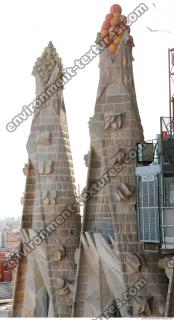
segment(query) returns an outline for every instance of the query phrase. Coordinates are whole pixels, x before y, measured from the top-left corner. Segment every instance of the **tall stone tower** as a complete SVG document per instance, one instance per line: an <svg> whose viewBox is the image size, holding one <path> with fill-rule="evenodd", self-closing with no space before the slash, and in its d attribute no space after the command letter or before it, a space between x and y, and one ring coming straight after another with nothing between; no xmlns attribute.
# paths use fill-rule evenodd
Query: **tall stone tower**
<svg viewBox="0 0 174 320"><path fill-rule="evenodd" d="M121 13L121 6L113 5L110 12L107 16L97 40L98 46L103 48L101 41L108 47L100 52L100 77L94 114L89 123L91 145L89 153L84 157L88 168L88 173L86 189L82 192L82 197L85 201L80 247L78 252L77 269L77 275L72 316L83 317L96 317L102 314L109 316L139 316L162 315L164 310L164 304L166 293L167 278L158 266L159 254L154 252L148 253L144 252L142 245L138 240L138 224L136 210L136 178L135 174L136 158L136 143L143 140L143 131L137 105L132 63L133 59L132 53L133 39L130 35L130 28L126 24L126 19Z"/></svg>
<svg viewBox="0 0 174 320"><path fill-rule="evenodd" d="M27 148L29 160L27 165L25 165L24 172L26 176L26 186L24 196L21 237L21 248L26 257L19 259L17 271L16 285L14 297L13 313L13 317L67 317L71 315L72 307L72 289L74 284L75 272L74 253L79 244L80 224L80 218L79 209L76 203L76 192L69 138L66 113L63 96L63 86L60 85L63 77L63 68L61 60L51 42L50 42L40 58L38 58L33 70L33 74L36 79L36 93L37 99L29 139L27 144Z"/></svg>

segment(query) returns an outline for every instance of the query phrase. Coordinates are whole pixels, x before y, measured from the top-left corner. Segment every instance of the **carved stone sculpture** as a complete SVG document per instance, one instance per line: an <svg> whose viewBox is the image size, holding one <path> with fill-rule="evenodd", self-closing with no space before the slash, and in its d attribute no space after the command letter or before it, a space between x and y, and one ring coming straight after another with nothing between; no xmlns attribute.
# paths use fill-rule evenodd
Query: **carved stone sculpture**
<svg viewBox="0 0 174 320"><path fill-rule="evenodd" d="M51 174L52 170L53 161L51 160L43 161L45 160L39 160L38 163L38 171L40 175L47 175Z"/></svg>
<svg viewBox="0 0 174 320"><path fill-rule="evenodd" d="M113 161L113 165L115 165L117 163L122 164L124 160L126 154L124 150L122 149L119 150L119 151L115 153L111 156L111 160Z"/></svg>
<svg viewBox="0 0 174 320"><path fill-rule="evenodd" d="M117 201L125 201L127 202L132 195L132 191L130 189L125 183L121 183L119 187L117 189L115 193L115 194Z"/></svg>
<svg viewBox="0 0 174 320"><path fill-rule="evenodd" d="M106 113L104 116L105 122L104 130L105 128L105 130L109 128L111 128L115 130L120 129L122 127L123 121L123 114L121 113L117 113L113 115L109 114Z"/></svg>
<svg viewBox="0 0 174 320"><path fill-rule="evenodd" d="M56 290L59 296L64 296L70 293L70 289L68 284L65 285L65 286Z"/></svg>
<svg viewBox="0 0 174 320"><path fill-rule="evenodd" d="M134 316L143 317L150 317L152 314L152 312L150 303L152 299L152 296L136 296L134 300Z"/></svg>
<svg viewBox="0 0 174 320"><path fill-rule="evenodd" d="M59 262L62 260L65 255L65 249L62 245L60 248L56 249L53 251L52 251L50 255L53 259L54 260L58 261Z"/></svg>
<svg viewBox="0 0 174 320"><path fill-rule="evenodd" d="M57 192L55 191L42 191L41 194L41 198L44 205L49 205L47 204L54 205L56 204L56 200Z"/></svg>
<svg viewBox="0 0 174 320"><path fill-rule="evenodd" d="M128 274L132 274L139 273L142 266L145 265L144 259L135 253L131 254L133 253L128 253L126 257L126 271Z"/></svg>

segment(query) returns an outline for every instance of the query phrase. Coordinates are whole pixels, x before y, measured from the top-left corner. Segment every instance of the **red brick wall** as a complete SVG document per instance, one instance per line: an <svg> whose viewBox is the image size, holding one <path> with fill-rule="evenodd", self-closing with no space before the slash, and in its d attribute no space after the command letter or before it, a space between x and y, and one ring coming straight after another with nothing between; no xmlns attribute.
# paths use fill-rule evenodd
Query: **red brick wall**
<svg viewBox="0 0 174 320"><path fill-rule="evenodd" d="M12 281L12 270L8 269L7 264L5 258L5 254L6 256L7 252L0 252L0 282L11 281Z"/></svg>

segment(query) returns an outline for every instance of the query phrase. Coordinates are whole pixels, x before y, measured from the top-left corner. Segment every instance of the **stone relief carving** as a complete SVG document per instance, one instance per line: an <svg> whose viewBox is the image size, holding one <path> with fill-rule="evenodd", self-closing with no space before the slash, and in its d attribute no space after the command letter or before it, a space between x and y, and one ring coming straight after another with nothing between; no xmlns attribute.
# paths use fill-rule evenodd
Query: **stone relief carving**
<svg viewBox="0 0 174 320"><path fill-rule="evenodd" d="M57 279L56 280L56 290L59 296L63 296L68 294L69 292L70 294L70 289L68 284L65 284L65 281L63 279L59 278Z"/></svg>
<svg viewBox="0 0 174 320"><path fill-rule="evenodd" d="M60 248L53 250L50 255L52 259L57 261L60 262L63 258L65 255L65 248L62 246L60 246Z"/></svg>
<svg viewBox="0 0 174 320"><path fill-rule="evenodd" d="M114 166L116 163L122 164L124 161L124 159L126 154L124 150L123 149L119 149L119 151L113 154L110 159L112 160Z"/></svg>
<svg viewBox="0 0 174 320"><path fill-rule="evenodd" d="M64 287L57 290L59 296L64 296L70 293L70 289L68 284L64 286Z"/></svg>
<svg viewBox="0 0 174 320"><path fill-rule="evenodd" d="M56 279L55 278L56 284L56 288L59 289L63 288L65 283L64 284L64 280L60 278Z"/></svg>
<svg viewBox="0 0 174 320"><path fill-rule="evenodd" d="M44 205L55 205L56 203L56 201L57 191L42 191L40 197L41 195L41 199Z"/></svg>
<svg viewBox="0 0 174 320"><path fill-rule="evenodd" d="M144 317L142 316L150 317L152 314L151 302L153 298L152 296L136 296L134 299L134 316L139 316Z"/></svg>
<svg viewBox="0 0 174 320"><path fill-rule="evenodd" d="M49 193L49 197L50 203L51 205L55 205L56 203L56 201L57 191L50 191Z"/></svg>
<svg viewBox="0 0 174 320"><path fill-rule="evenodd" d="M39 160L38 163L38 173L41 175L47 175L51 174L52 170L53 162L53 160L49 160L45 161L43 160Z"/></svg>
<svg viewBox="0 0 174 320"><path fill-rule="evenodd" d="M120 129L121 129L121 128L123 124L123 113L112 114L106 113L104 116L105 125L104 128L105 130L111 128L115 130Z"/></svg>
<svg viewBox="0 0 174 320"><path fill-rule="evenodd" d="M121 183L119 187L117 188L115 193L117 201L123 201L127 202L133 194L132 190L131 190L130 186L126 185L125 183Z"/></svg>
<svg viewBox="0 0 174 320"><path fill-rule="evenodd" d="M23 172L25 176L27 176L29 171L31 168L31 161L29 161L28 164L24 164Z"/></svg>
<svg viewBox="0 0 174 320"><path fill-rule="evenodd" d="M126 259L126 271L128 274L132 274L139 273L141 270L142 266L145 266L145 262L143 257L140 254L136 253L128 253Z"/></svg>
<svg viewBox="0 0 174 320"><path fill-rule="evenodd" d="M41 193L41 198L44 205L48 205L49 204L48 191L44 191L42 192Z"/></svg>
<svg viewBox="0 0 174 320"><path fill-rule="evenodd" d="M38 161L38 171L40 175L44 174L44 161L40 161L42 160Z"/></svg>
<svg viewBox="0 0 174 320"><path fill-rule="evenodd" d="M44 83L47 83L50 77L51 76L56 65L57 64L61 65L60 66L61 72L63 75L63 67L61 59L58 55L51 41L50 41L48 45L49 46L45 48L43 53L41 57L38 58L35 65L33 69L33 74L36 74L36 71L40 76L42 80L43 78Z"/></svg>

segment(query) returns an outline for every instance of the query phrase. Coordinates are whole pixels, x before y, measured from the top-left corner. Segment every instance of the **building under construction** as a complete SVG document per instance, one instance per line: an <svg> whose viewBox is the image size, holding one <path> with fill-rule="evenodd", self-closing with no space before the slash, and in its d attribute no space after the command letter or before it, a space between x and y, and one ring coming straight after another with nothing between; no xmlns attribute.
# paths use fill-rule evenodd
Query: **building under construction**
<svg viewBox="0 0 174 320"><path fill-rule="evenodd" d="M100 49L100 76L93 118L89 119L90 149L84 160L88 168L86 186L79 199L76 192L63 93L63 86L35 112L27 145L29 159L24 171L26 175L26 187L24 197L21 238L21 249L26 250L26 244L41 236L51 221L56 221L65 209L72 214L51 233L26 256L18 261L15 292L13 306L13 317L96 317L100 316L125 317L174 316L174 153L174 104L172 84L172 78L174 74L174 49L169 50L169 74L170 108L169 117L161 117L161 131L153 141L145 141L137 104L132 65L133 58L132 51L134 44L130 29L119 5L115 4L111 8L95 41ZM63 69L61 60L51 42L50 43L34 66L33 73L36 79L36 90L37 96L46 91L51 84L63 76ZM80 223L79 201L84 203L82 220Z"/></svg>

